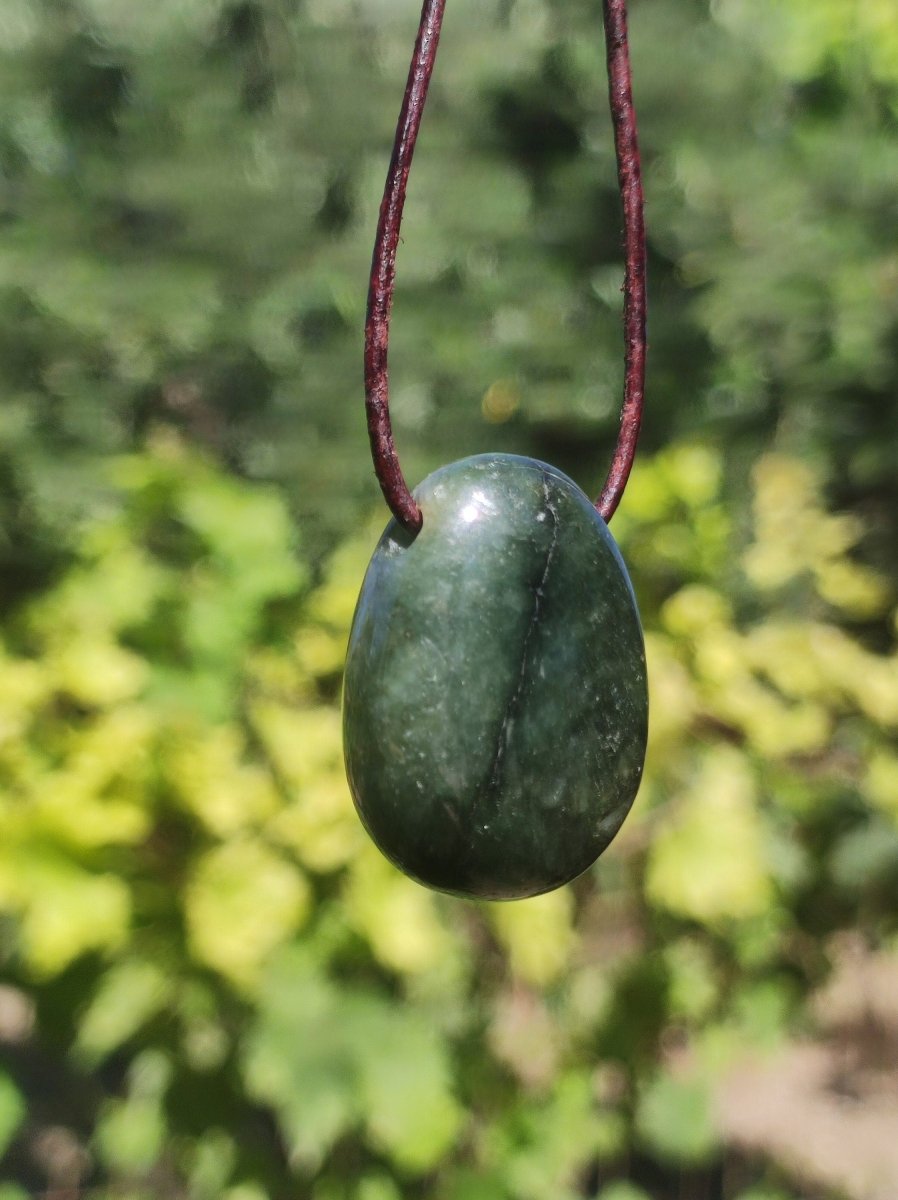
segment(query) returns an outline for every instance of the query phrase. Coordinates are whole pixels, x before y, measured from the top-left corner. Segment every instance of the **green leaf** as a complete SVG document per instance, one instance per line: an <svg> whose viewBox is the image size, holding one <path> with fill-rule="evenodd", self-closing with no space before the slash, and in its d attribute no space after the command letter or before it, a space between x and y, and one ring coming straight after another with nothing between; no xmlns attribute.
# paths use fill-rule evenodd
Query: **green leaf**
<svg viewBox="0 0 898 1200"><path fill-rule="evenodd" d="M361 1181L356 1192L355 1200L403 1200L397 1185L388 1177L384 1175L371 1175Z"/></svg>
<svg viewBox="0 0 898 1200"><path fill-rule="evenodd" d="M311 1166L318 1164L339 1136L354 1125L364 1125L370 1145L387 1154L398 1166L415 1173L433 1167L451 1147L460 1129L461 1113L451 1091L451 1075L444 1041L420 1013L398 1009L372 991L336 987L314 967L302 951L284 951L266 977L257 1023L247 1042L244 1069L250 1093L274 1106L293 1157Z"/></svg>
<svg viewBox="0 0 898 1200"><path fill-rule="evenodd" d="M736 1200L793 1200L793 1196L779 1188L768 1185L759 1185L739 1194Z"/></svg>
<svg viewBox="0 0 898 1200"><path fill-rule="evenodd" d="M26 1114L26 1107L22 1096L10 1077L4 1073L0 1072L0 1156L2 1156L24 1118Z"/></svg>
<svg viewBox="0 0 898 1200"><path fill-rule="evenodd" d="M109 1106L96 1127L97 1146L105 1163L115 1170L127 1172L144 1172L152 1166L161 1151L166 1133L164 1116L159 1101L151 1098L136 1098Z"/></svg>
<svg viewBox="0 0 898 1200"><path fill-rule="evenodd" d="M270 1200L268 1193L259 1185L246 1182L224 1190L220 1195L222 1200Z"/></svg>
<svg viewBox="0 0 898 1200"><path fill-rule="evenodd" d="M834 878L844 888L856 893L867 885L892 878L898 870L898 830L891 821L875 818L852 830L839 840L832 854L832 870Z"/></svg>
<svg viewBox="0 0 898 1200"><path fill-rule="evenodd" d="M636 1124L639 1134L659 1157L678 1163L694 1164L707 1161L717 1145L717 1134L713 1123L710 1091L705 1083L698 1079L677 1079L669 1075L659 1075L643 1090L638 1103Z"/></svg>
<svg viewBox="0 0 898 1200"><path fill-rule="evenodd" d="M605 1186L599 1193L596 1200L651 1200L648 1194L641 1188L627 1181L615 1181Z"/></svg>
<svg viewBox="0 0 898 1200"><path fill-rule="evenodd" d="M133 1063L129 1072L129 1094L125 1099L108 1102L101 1114L95 1133L96 1144L103 1159L112 1169L130 1173L143 1173L151 1167L162 1151L168 1131L163 1103L165 1093L171 1081L172 1067L166 1055L159 1051L145 1050Z"/></svg>
<svg viewBox="0 0 898 1200"><path fill-rule="evenodd" d="M266 973L256 1020L244 1043L243 1070L248 1095L273 1107L292 1159L310 1168L318 1166L329 1149L344 1132L361 1119L356 1070L346 1028L346 996L336 993L324 978L298 951L281 953Z"/></svg>
<svg viewBox="0 0 898 1200"><path fill-rule="evenodd" d="M507 1200L509 1194L499 1171L491 1173L481 1170L462 1169L444 1178L443 1189L439 1194L441 1200Z"/></svg>
<svg viewBox="0 0 898 1200"><path fill-rule="evenodd" d="M598 1106L591 1074L585 1071L570 1070L559 1077L550 1096L524 1102L519 1106L510 1107L499 1129L495 1153L506 1164L503 1172L513 1194L523 1200L540 1200L547 1196L568 1198L578 1194L577 1178L591 1161L614 1156L621 1150L624 1128L619 1114Z"/></svg>
<svg viewBox="0 0 898 1200"><path fill-rule="evenodd" d="M764 856L763 831L755 799L756 785L747 762L738 752L722 746L708 752L692 787L652 843L646 883L647 894L655 904L687 917L711 924L730 919L742 919L762 913L771 901L771 885Z"/></svg>
<svg viewBox="0 0 898 1200"><path fill-rule="evenodd" d="M11 1183L0 1183L0 1200L33 1200L33 1196L15 1184Z"/></svg>
<svg viewBox="0 0 898 1200"><path fill-rule="evenodd" d="M201 1137L194 1148L190 1168L190 1192L191 1200L220 1200L226 1185L232 1174L236 1158L236 1149L234 1141L230 1136L220 1129L211 1129Z"/></svg>
<svg viewBox="0 0 898 1200"><path fill-rule="evenodd" d="M96 1064L134 1035L145 1022L165 1006L171 993L170 981L159 966L149 961L129 960L113 966L102 978L98 990L80 1021L74 1050L89 1064Z"/></svg>
<svg viewBox="0 0 898 1200"><path fill-rule="evenodd" d="M422 1172L436 1165L454 1142L461 1126L461 1112L451 1093L451 1073L443 1039L417 1013L398 1017L389 1007L372 1004L366 1015L359 1009L360 1030L360 1079L368 1134L373 1145L385 1151L398 1166L413 1172Z"/></svg>
<svg viewBox="0 0 898 1200"><path fill-rule="evenodd" d="M256 984L261 967L267 956L305 922L311 903L310 888L304 875L288 861L272 851L260 841L243 838L223 844L208 851L196 862L184 896L185 914L192 951L198 960L216 969L242 989L252 989Z"/></svg>
<svg viewBox="0 0 898 1200"><path fill-rule="evenodd" d="M131 914L131 896L125 881L112 873L92 874L56 855L39 856L35 851L34 857L13 854L7 863L0 862L0 876L7 872L14 880L18 875L17 886L26 889L29 903L22 920L22 939L25 955L34 970L44 977L52 977L89 949L117 949L126 940Z"/></svg>

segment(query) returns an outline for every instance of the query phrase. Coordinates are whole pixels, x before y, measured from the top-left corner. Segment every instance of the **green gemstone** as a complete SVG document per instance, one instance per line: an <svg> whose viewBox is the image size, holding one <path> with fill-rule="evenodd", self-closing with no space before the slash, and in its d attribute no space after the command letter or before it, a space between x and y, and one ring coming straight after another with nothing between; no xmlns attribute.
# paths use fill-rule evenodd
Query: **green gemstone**
<svg viewBox="0 0 898 1200"><path fill-rule="evenodd" d="M383 853L410 876L436 889L473 898L508 899L537 895L566 883L588 868L612 840L632 804L641 778L647 734L647 680L642 632L633 590L615 542L585 494L563 472L532 459L491 453L454 463L431 474L415 492L425 523L415 538L392 520L376 548L360 596L349 642L344 691L344 738L347 773L360 818Z"/></svg>

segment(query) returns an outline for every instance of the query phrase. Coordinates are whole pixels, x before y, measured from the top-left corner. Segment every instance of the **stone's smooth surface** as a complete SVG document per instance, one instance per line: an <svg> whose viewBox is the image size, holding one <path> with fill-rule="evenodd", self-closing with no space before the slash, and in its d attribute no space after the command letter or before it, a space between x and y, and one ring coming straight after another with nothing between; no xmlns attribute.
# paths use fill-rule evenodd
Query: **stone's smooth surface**
<svg viewBox="0 0 898 1200"><path fill-rule="evenodd" d="M558 888L588 868L614 837L636 795L642 771L647 733L647 683L642 631L632 588L616 544L585 494L560 471L529 458L493 454L466 459L436 471L414 492L424 515L423 529L414 540L393 520L376 548L360 595L349 644L344 691L344 741L348 778L361 819L381 851L404 871L425 885L463 896L511 900Z"/></svg>

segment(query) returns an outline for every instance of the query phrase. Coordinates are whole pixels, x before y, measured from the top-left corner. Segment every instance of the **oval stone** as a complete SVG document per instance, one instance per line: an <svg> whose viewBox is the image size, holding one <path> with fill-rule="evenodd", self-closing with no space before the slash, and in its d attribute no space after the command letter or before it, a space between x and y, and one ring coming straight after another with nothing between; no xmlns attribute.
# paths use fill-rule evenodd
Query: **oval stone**
<svg viewBox="0 0 898 1200"><path fill-rule="evenodd" d="M457 895L493 899L521 898L542 893L572 880L591 865L616 834L636 795L642 773L647 733L647 684L643 637L633 589L615 542L587 496L562 472L537 460L490 453L451 464L430 475L415 491L424 526L415 538L392 520L375 550L361 592L350 636L344 683L344 744L348 779L361 820L384 855L420 883Z"/></svg>

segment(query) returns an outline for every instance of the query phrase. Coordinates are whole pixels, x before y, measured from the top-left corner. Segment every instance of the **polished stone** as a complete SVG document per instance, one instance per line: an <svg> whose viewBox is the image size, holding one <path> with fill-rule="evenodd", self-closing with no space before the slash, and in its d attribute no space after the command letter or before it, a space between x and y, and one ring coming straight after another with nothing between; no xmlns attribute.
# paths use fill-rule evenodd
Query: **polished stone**
<svg viewBox="0 0 898 1200"><path fill-rule="evenodd" d="M393 520L375 550L358 603L349 644L344 687L344 742L348 779L362 821L383 853L413 878L434 888L464 896L507 899L536 895L564 884L588 868L611 841L631 806L641 779L647 732L647 690L643 638L633 590L615 542L585 494L563 472L532 459L490 453L451 464L430 475L414 493L423 513L424 527L414 539Z"/></svg>

